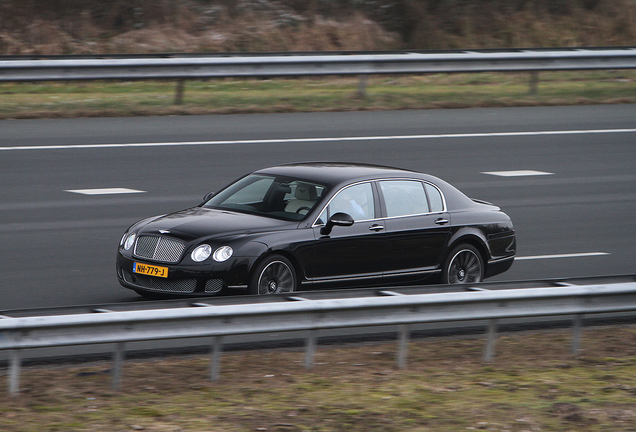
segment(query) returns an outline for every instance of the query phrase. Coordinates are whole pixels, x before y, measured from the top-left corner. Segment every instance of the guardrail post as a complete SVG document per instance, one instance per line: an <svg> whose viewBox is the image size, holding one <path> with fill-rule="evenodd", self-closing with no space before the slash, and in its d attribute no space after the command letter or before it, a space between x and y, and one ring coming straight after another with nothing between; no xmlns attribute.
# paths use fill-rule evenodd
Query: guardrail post
<svg viewBox="0 0 636 432"><path fill-rule="evenodd" d="M406 324L399 327L398 335L399 337L398 343L397 364L398 369L405 369L407 364L408 350L408 345L410 337L410 325Z"/></svg>
<svg viewBox="0 0 636 432"><path fill-rule="evenodd" d="M581 341L583 321L583 314L579 314L574 317L573 324L573 334L571 352L573 356L578 357L581 345Z"/></svg>
<svg viewBox="0 0 636 432"><path fill-rule="evenodd" d="M367 93L367 75L359 75L358 90L358 96L362 99L366 99Z"/></svg>
<svg viewBox="0 0 636 432"><path fill-rule="evenodd" d="M15 396L19 394L19 385L21 366L21 358L19 350L9 350L9 358L10 364L8 377L9 387L9 391L10 395Z"/></svg>
<svg viewBox="0 0 636 432"><path fill-rule="evenodd" d="M114 361L112 373L112 386L113 390L119 390L121 386L122 371L123 363L125 356L125 342L118 342L116 348L114 355Z"/></svg>
<svg viewBox="0 0 636 432"><path fill-rule="evenodd" d="M496 342L498 327L498 319L492 319L489 323L487 333L487 341L483 357L483 362L489 362L494 359Z"/></svg>
<svg viewBox="0 0 636 432"><path fill-rule="evenodd" d="M220 361L222 352L223 338L222 336L218 336L213 338L211 349L210 381L218 381L220 377Z"/></svg>
<svg viewBox="0 0 636 432"><path fill-rule="evenodd" d="M312 370L314 363L314 357L317 343L316 330L311 330L306 340L306 346L305 361L304 363L305 369Z"/></svg>
<svg viewBox="0 0 636 432"><path fill-rule="evenodd" d="M532 95L537 95L538 93L539 72L537 71L530 72L529 90L529 94Z"/></svg>
<svg viewBox="0 0 636 432"><path fill-rule="evenodd" d="M183 103L184 94L185 86L185 79L182 78L177 80L176 86L176 90L174 104L177 105L182 105Z"/></svg>

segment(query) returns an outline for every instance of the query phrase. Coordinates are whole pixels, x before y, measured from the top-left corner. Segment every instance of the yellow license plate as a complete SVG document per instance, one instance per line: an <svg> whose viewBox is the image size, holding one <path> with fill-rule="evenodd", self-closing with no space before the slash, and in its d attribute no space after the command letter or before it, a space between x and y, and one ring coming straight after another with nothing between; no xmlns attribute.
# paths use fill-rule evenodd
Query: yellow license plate
<svg viewBox="0 0 636 432"><path fill-rule="evenodd" d="M133 272L135 273L154 276L166 278L168 277L168 268L166 267L156 266L138 263L135 262L133 266Z"/></svg>

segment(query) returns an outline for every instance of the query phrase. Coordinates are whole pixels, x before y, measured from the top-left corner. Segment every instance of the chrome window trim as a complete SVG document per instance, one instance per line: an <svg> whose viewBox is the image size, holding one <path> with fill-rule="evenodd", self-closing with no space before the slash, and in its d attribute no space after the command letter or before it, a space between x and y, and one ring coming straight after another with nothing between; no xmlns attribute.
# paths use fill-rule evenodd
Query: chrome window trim
<svg viewBox="0 0 636 432"><path fill-rule="evenodd" d="M439 192L442 199L443 209L440 211L432 211L421 213L414 213L412 214L386 217L383 219L393 219L407 217L440 214L446 213L447 209L446 200L444 194L439 187L429 181L420 179L408 178L390 178L386 179L380 179L376 180L378 183L378 188L383 195L381 187L379 184L380 182L391 181L413 181L421 183L430 185ZM424 191L428 201L428 194L425 189L423 185ZM430 202L426 202L429 204L430 209Z"/></svg>
<svg viewBox="0 0 636 432"><path fill-rule="evenodd" d="M425 216L440 215L446 213L444 212L430 212L426 213L420 213L405 215L386 217L382 219L387 220L392 220L396 219L413 217L420 216Z"/></svg>
<svg viewBox="0 0 636 432"><path fill-rule="evenodd" d="M325 226L325 223L319 224L317 222L321 215L335 198L339 194L345 189L362 184L369 183L373 191L373 184L371 184L377 180L363 180L358 182L357 182L346 185L339 189L320 210L314 221L311 226L312 228L321 227ZM355 220L354 223L375 221L382 220L383 219L376 216L375 218L360 220ZM374 213L376 203L374 201ZM375 201L375 193L373 197Z"/></svg>
<svg viewBox="0 0 636 432"><path fill-rule="evenodd" d="M434 188L439 192L442 199L443 208L442 211L433 212L429 212L429 214L446 213L448 212L447 204L446 201L445 196L442 190L437 186L431 182L425 180L421 180L422 183L428 184ZM428 193L427 196L428 198Z"/></svg>
<svg viewBox="0 0 636 432"><path fill-rule="evenodd" d="M381 194L381 189L379 183L383 181L414 181L429 185L436 189L439 192L442 199L443 207L442 211L429 212L387 217L377 217L372 219L360 220L356 220L355 223L394 219L407 217L431 215L447 213L448 211L445 195L441 189L433 183L429 181L421 179L404 177L405 178L386 178L361 181L344 186L335 193L331 198L321 209L311 226L313 228L322 227L326 224L316 224L320 216L325 210L336 196L343 190L349 187L365 183L378 183L378 188ZM425 189L425 193L428 200L428 195Z"/></svg>

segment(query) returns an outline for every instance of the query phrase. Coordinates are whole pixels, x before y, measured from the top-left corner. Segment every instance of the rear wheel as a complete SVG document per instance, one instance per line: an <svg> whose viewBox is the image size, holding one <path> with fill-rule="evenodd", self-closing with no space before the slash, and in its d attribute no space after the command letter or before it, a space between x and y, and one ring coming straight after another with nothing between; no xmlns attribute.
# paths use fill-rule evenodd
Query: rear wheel
<svg viewBox="0 0 636 432"><path fill-rule="evenodd" d="M466 284L483 282L484 269L483 260L480 253L474 246L467 244L462 244L453 249L447 258L443 269L442 282L446 284Z"/></svg>
<svg viewBox="0 0 636 432"><path fill-rule="evenodd" d="M252 275L248 288L249 293L255 295L262 295L291 292L296 291L298 282L297 276L293 265L288 259L281 255L272 255L258 265Z"/></svg>

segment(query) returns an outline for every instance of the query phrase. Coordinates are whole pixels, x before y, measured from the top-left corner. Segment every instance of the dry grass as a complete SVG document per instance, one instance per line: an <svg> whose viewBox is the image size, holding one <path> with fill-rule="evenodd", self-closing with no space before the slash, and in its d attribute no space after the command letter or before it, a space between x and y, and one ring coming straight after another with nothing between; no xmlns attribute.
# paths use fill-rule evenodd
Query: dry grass
<svg viewBox="0 0 636 432"><path fill-rule="evenodd" d="M109 363L67 367L29 367L24 370L21 396L7 397L4 382L0 382L0 428L4 431L225 431L454 431L465 430L514 431L632 431L636 425L636 328L629 326L619 327L585 330L583 355L575 360L569 353L570 334L566 332L547 332L507 335L498 340L496 361L486 364L481 361L483 340L421 340L410 343L408 370L397 370L394 365L396 344L392 343L355 345L339 347L319 347L314 370L308 372L302 367L303 351L289 350L225 353L222 362L221 381L214 383L208 381L209 363L206 357L178 357L160 360L130 361L125 365L122 392L110 390Z"/></svg>
<svg viewBox="0 0 636 432"><path fill-rule="evenodd" d="M636 103L636 71L608 71L607 72L547 73L541 74L537 95L529 94L529 74L442 74L419 76L372 77L368 79L365 98L358 95L358 78L318 78L257 80L233 79L186 82L183 104L175 105L175 82L110 82L19 84L0 84L0 118L38 118L161 115L298 112L486 107L529 106L616 103Z"/></svg>
<svg viewBox="0 0 636 432"><path fill-rule="evenodd" d="M264 0L223 1L219 0L148 0L101 2L86 0L0 0L0 54L85 54L183 52L224 52L366 50L636 45L636 0L488 0L418 0L403 2L376 0L349 2L332 1ZM175 83L0 84L0 118L22 118L283 112L350 110L374 110L626 103L636 103L634 73L622 71L541 74L538 95L528 95L528 76L523 74L436 75L417 77L376 77L369 79L366 97L359 97L356 79L327 77L323 79L281 80L219 80L187 82L184 104L175 105Z"/></svg>

